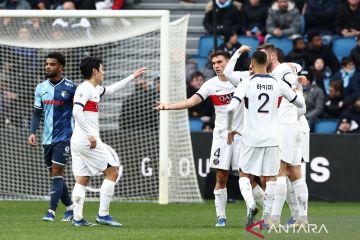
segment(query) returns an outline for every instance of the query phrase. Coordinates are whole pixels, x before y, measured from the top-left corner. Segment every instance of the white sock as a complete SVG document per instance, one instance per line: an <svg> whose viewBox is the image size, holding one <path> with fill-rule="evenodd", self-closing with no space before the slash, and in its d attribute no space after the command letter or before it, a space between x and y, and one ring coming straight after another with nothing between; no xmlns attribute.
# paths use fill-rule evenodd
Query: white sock
<svg viewBox="0 0 360 240"><path fill-rule="evenodd" d="M295 191L289 179L287 177L287 196L286 201L288 204L291 212L291 216L296 220L298 216L299 210L299 204L295 195Z"/></svg>
<svg viewBox="0 0 360 240"><path fill-rule="evenodd" d="M255 202L259 204L263 209L264 206L264 192L262 188L259 185L255 185L257 186L252 189L252 192Z"/></svg>
<svg viewBox="0 0 360 240"><path fill-rule="evenodd" d="M74 209L74 220L78 221L82 219L83 219L83 207L85 199L85 190L86 192L85 186L75 183L74 188L72 194L72 198Z"/></svg>
<svg viewBox="0 0 360 240"><path fill-rule="evenodd" d="M66 207L66 211L73 210L74 209L74 205L73 204L71 205Z"/></svg>
<svg viewBox="0 0 360 240"><path fill-rule="evenodd" d="M116 183L112 181L105 179L104 178L100 191L100 200L99 213L98 211L99 216L104 216L109 215L109 208L112 197L114 193L115 185Z"/></svg>
<svg viewBox="0 0 360 240"><path fill-rule="evenodd" d="M286 177L284 176L279 176L281 177L277 177L276 188L273 205L271 216L273 221L275 221L275 223L280 223L280 219L283 206L286 199L287 186L286 185Z"/></svg>
<svg viewBox="0 0 360 240"><path fill-rule="evenodd" d="M252 187L250 183L250 179L247 177L240 177L239 180L239 185L241 193L244 199L248 210L253 206L255 205L255 201L252 192Z"/></svg>
<svg viewBox="0 0 360 240"><path fill-rule="evenodd" d="M215 202L216 214L218 218L225 218L226 220L226 215L225 211L227 199L227 188L223 188L225 189L220 189L216 190L214 189Z"/></svg>
<svg viewBox="0 0 360 240"><path fill-rule="evenodd" d="M308 208L308 188L304 178L302 178L292 182L292 187L294 188L296 197L298 199L299 205L299 218L305 218L306 220Z"/></svg>
<svg viewBox="0 0 360 240"><path fill-rule="evenodd" d="M264 196L264 204L263 217L262 217L265 221L266 222L269 218L270 215L272 211L273 202L276 189L276 181L267 181L266 184L266 188Z"/></svg>

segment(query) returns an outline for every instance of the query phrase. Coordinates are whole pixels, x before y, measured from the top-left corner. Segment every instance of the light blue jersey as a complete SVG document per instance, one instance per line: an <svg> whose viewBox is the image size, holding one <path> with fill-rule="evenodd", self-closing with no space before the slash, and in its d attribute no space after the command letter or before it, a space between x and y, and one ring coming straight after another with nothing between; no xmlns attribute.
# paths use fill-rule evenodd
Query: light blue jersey
<svg viewBox="0 0 360 240"><path fill-rule="evenodd" d="M41 83L36 87L35 94L35 98L34 107L38 109L42 109L44 116L44 128L43 135L42 144L46 145L63 141L70 141L73 129L72 122L73 99L77 85L71 81L64 78L54 86L49 80L47 80Z"/></svg>

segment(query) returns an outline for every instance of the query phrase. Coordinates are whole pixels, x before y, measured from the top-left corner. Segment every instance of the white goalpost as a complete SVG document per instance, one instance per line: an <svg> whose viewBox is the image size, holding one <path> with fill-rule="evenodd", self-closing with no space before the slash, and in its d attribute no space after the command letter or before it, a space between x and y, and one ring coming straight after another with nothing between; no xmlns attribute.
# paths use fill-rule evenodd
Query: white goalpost
<svg viewBox="0 0 360 240"><path fill-rule="evenodd" d="M187 111L180 111L156 113L153 109L157 100L164 102L174 102L186 98L185 80L186 38L188 15L170 24L168 10L139 10L133 11L127 10L115 11L111 10L53 11L18 10L16 11L0 11L0 163L0 199L46 199L50 190L50 178L43 160L42 147L32 148L27 145L29 122L32 110L34 91L37 84L45 80L44 71L44 64L46 56L49 52L56 51L64 54L66 61L64 76L78 83L82 81L78 67L81 59L91 55L103 58L105 69L105 78L104 85L109 85L127 76L140 67L146 66L150 69L142 78L134 81L122 91L105 98L100 105L99 117L101 138L118 153L122 167L122 177L116 187L114 198L120 201L155 201L161 204L172 202L202 202L198 185L191 143ZM102 175L92 178L87 196L97 198ZM70 161L66 169L65 180L71 189L74 183ZM36 135L41 146L42 129Z"/></svg>

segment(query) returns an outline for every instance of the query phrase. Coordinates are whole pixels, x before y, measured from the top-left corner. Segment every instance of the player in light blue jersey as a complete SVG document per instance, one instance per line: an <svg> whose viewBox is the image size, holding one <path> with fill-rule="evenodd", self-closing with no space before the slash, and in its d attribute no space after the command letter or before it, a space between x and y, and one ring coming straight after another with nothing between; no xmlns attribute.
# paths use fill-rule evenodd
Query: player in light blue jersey
<svg viewBox="0 0 360 240"><path fill-rule="evenodd" d="M62 220L63 221L70 221L73 217L73 206L66 183L64 181L64 169L70 155L70 139L73 131L72 122L73 99L77 85L62 76L65 65L65 59L63 55L54 51L46 56L46 75L47 79L41 83L36 87L35 94L34 110L31 119L30 134L28 142L33 147L37 146L36 136L36 132L41 121L42 115L44 115L44 124L42 142L45 162L50 172L52 180L52 189L50 193L50 207L42 221L54 221L55 212L60 199L67 209Z"/></svg>

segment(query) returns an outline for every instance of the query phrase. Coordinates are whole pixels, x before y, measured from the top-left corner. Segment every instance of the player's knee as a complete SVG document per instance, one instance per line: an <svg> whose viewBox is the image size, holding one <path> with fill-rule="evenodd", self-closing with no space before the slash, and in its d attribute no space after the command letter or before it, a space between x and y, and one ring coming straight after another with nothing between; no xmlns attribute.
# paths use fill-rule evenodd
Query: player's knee
<svg viewBox="0 0 360 240"><path fill-rule="evenodd" d="M216 180L217 184L222 186L226 186L228 175L227 171L218 170L216 174Z"/></svg>
<svg viewBox="0 0 360 240"><path fill-rule="evenodd" d="M51 169L51 176L62 176L64 173L64 167L56 164L53 164L52 168Z"/></svg>
<svg viewBox="0 0 360 240"><path fill-rule="evenodd" d="M105 175L107 179L114 181L116 181L118 177L119 172L119 168L117 167L112 166L110 167L105 171Z"/></svg>

